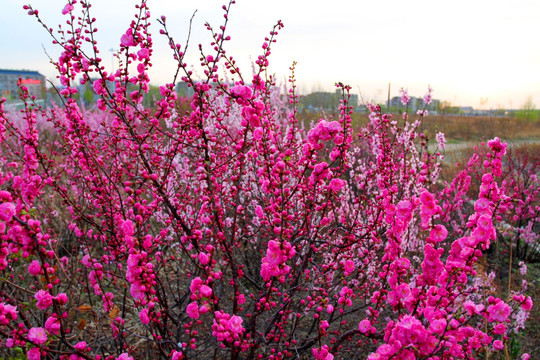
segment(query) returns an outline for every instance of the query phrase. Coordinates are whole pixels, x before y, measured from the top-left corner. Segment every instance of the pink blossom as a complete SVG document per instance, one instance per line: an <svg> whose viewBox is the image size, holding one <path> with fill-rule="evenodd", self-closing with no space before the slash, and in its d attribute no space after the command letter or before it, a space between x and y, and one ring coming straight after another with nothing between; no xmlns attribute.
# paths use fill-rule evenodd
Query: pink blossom
<svg viewBox="0 0 540 360"><path fill-rule="evenodd" d="M529 296L527 296L525 300L521 305L522 309L526 311L527 311L531 310L533 305L533 301L531 297Z"/></svg>
<svg viewBox="0 0 540 360"><path fill-rule="evenodd" d="M149 314L149 310L147 307L139 312L139 317L140 321L144 324L149 324L150 320Z"/></svg>
<svg viewBox="0 0 540 360"><path fill-rule="evenodd" d="M44 344L47 340L47 335L45 329L41 327L34 327L29 330L28 335L28 339L34 343L40 345L40 344Z"/></svg>
<svg viewBox="0 0 540 360"><path fill-rule="evenodd" d="M209 255L201 252L198 256L199 260L202 265L207 265L209 263L210 259Z"/></svg>
<svg viewBox="0 0 540 360"><path fill-rule="evenodd" d="M502 341L498 340L497 340L493 342L493 348L496 350L502 350L504 347L504 345Z"/></svg>
<svg viewBox="0 0 540 360"><path fill-rule="evenodd" d="M34 296L37 301L37 307L43 310L45 310L52 305L53 302L53 298L48 291L43 290L39 290Z"/></svg>
<svg viewBox="0 0 540 360"><path fill-rule="evenodd" d="M474 206L475 210L476 211L481 214L486 214L490 215L490 202L488 199L484 198L481 198L476 201Z"/></svg>
<svg viewBox="0 0 540 360"><path fill-rule="evenodd" d="M1 204L0 205L0 220L7 221L5 222L10 221L15 214L15 206L13 203L9 202L5 202Z"/></svg>
<svg viewBox="0 0 540 360"><path fill-rule="evenodd" d="M483 229L484 230L489 230L491 229L493 225L491 216L487 215L488 214L483 214L478 218L476 222L479 228Z"/></svg>
<svg viewBox="0 0 540 360"><path fill-rule="evenodd" d="M240 294L238 297L238 304L241 305L245 303L246 299L244 294Z"/></svg>
<svg viewBox="0 0 540 360"><path fill-rule="evenodd" d="M174 350L172 354L171 360L182 360L183 358L183 353L180 351L178 351Z"/></svg>
<svg viewBox="0 0 540 360"><path fill-rule="evenodd" d="M200 315L199 314L199 308L197 304L198 303L192 302L186 308L186 312L189 317L193 319L198 319Z"/></svg>
<svg viewBox="0 0 540 360"><path fill-rule="evenodd" d="M253 91L250 86L241 85L237 85L231 89L231 94L241 99L240 103L244 104L246 103L241 100L248 100L252 99L253 95Z"/></svg>
<svg viewBox="0 0 540 360"><path fill-rule="evenodd" d="M369 331L371 327L371 324L369 320L365 319L359 323L359 330L361 333L365 333Z"/></svg>
<svg viewBox="0 0 540 360"><path fill-rule="evenodd" d="M397 217L406 221L408 221L411 217L413 206L411 202L407 200L402 200L397 204L397 208L396 215Z"/></svg>
<svg viewBox="0 0 540 360"><path fill-rule="evenodd" d="M54 297L54 300L56 300L58 304L62 306L66 304L68 300L68 298L66 294L64 293L59 293L58 295Z"/></svg>
<svg viewBox="0 0 540 360"><path fill-rule="evenodd" d="M444 150L445 148L446 143L445 134L441 132L439 132L436 134L436 138L438 145L439 149Z"/></svg>
<svg viewBox="0 0 540 360"><path fill-rule="evenodd" d="M62 11L62 15L65 15L72 11L74 8L75 7L71 4L69 3L67 4L66 4Z"/></svg>
<svg viewBox="0 0 540 360"><path fill-rule="evenodd" d="M209 286L205 285L201 285L199 289L200 294L204 297L208 298L211 297L212 293L212 289Z"/></svg>
<svg viewBox="0 0 540 360"><path fill-rule="evenodd" d="M146 287L142 284L138 282L136 283L132 283L130 286L130 293L133 298L140 301L144 299L146 290Z"/></svg>
<svg viewBox="0 0 540 360"><path fill-rule="evenodd" d="M147 48L143 48L137 52L140 62L141 61L145 59L149 59L149 50Z"/></svg>
<svg viewBox="0 0 540 360"><path fill-rule="evenodd" d="M31 275L36 276L40 274L41 270L41 266L39 261L34 259L30 265L29 264L28 271Z"/></svg>
<svg viewBox="0 0 540 360"><path fill-rule="evenodd" d="M41 358L41 353L39 348L32 348L27 351L27 356L28 360L40 360Z"/></svg>
<svg viewBox="0 0 540 360"><path fill-rule="evenodd" d="M448 234L447 230L444 226L439 224L440 225L435 225L431 231L429 237L432 242L436 243L441 242L445 240Z"/></svg>
<svg viewBox="0 0 540 360"><path fill-rule="evenodd" d="M130 356L126 353L122 353L121 355L116 358L116 360L133 360L133 357Z"/></svg>
<svg viewBox="0 0 540 360"><path fill-rule="evenodd" d="M329 189L335 192L337 192L341 190L341 189L345 184L345 180L335 178L331 180L329 185Z"/></svg>
<svg viewBox="0 0 540 360"><path fill-rule="evenodd" d="M493 329L493 332L496 334L500 334L500 335L504 334L506 330L506 326L504 324L500 323L501 324L497 324Z"/></svg>
<svg viewBox="0 0 540 360"><path fill-rule="evenodd" d="M81 341L74 345L74 346L77 350L84 351L87 349L87 343L85 341Z"/></svg>
<svg viewBox="0 0 540 360"><path fill-rule="evenodd" d="M402 346L413 345L423 342L427 337L427 332L420 321L416 318L409 315L405 315L401 321L397 323L391 334L391 340L396 340L400 342Z"/></svg>
<svg viewBox="0 0 540 360"><path fill-rule="evenodd" d="M484 308L484 305L481 304L477 305L472 301L470 300L463 302L463 306L469 315L479 314Z"/></svg>
<svg viewBox="0 0 540 360"><path fill-rule="evenodd" d="M428 88L428 92L424 95L423 99L425 104L427 105L431 104L432 100L432 94L433 90L429 85Z"/></svg>
<svg viewBox="0 0 540 360"><path fill-rule="evenodd" d="M259 205L258 204L255 208L255 213L258 218L263 219L264 217L264 213L262 207Z"/></svg>
<svg viewBox="0 0 540 360"><path fill-rule="evenodd" d="M487 311L486 309L488 316L488 321L495 321L504 322L508 317L511 311L511 309L509 305L508 305L504 302L500 300L496 304L488 306Z"/></svg>
<svg viewBox="0 0 540 360"><path fill-rule="evenodd" d="M242 326L243 319L241 317L234 315L232 316L222 311L218 311L214 313L215 317L214 322L212 326L212 334L216 337L218 341L226 342L230 342L238 338L245 330Z"/></svg>
<svg viewBox="0 0 540 360"><path fill-rule="evenodd" d="M128 29L125 34L122 35L121 40L121 46L127 47L132 46L136 46L137 44L134 39L131 29Z"/></svg>
<svg viewBox="0 0 540 360"><path fill-rule="evenodd" d="M407 89L401 88L399 91L401 99L402 104L406 106L409 102L410 101L410 97Z"/></svg>
<svg viewBox="0 0 540 360"><path fill-rule="evenodd" d="M61 325L57 317L53 316L49 317L48 317L45 323L45 328L49 333L54 335L58 335L60 331Z"/></svg>
<svg viewBox="0 0 540 360"><path fill-rule="evenodd" d="M320 348L314 348L312 349L312 353L315 359L318 360L333 360L334 356L329 352L329 348L328 345L324 345Z"/></svg>
<svg viewBox="0 0 540 360"><path fill-rule="evenodd" d="M497 137L496 137L493 139L488 141L488 145L492 150L493 151L497 153L500 153L500 155L504 155L506 153L507 143L501 142L499 138Z"/></svg>
<svg viewBox="0 0 540 360"><path fill-rule="evenodd" d="M344 269L346 274L350 274L354 272L355 268L355 266L354 261L350 260L346 260L344 264Z"/></svg>
<svg viewBox="0 0 540 360"><path fill-rule="evenodd" d="M8 325L9 322L13 320L17 319L18 310L17 310L16 306L12 306L3 302L1 303L0 304L0 325Z"/></svg>
<svg viewBox="0 0 540 360"><path fill-rule="evenodd" d="M436 334L442 335L446 329L447 323L446 319L436 319L432 321L429 327L429 330Z"/></svg>

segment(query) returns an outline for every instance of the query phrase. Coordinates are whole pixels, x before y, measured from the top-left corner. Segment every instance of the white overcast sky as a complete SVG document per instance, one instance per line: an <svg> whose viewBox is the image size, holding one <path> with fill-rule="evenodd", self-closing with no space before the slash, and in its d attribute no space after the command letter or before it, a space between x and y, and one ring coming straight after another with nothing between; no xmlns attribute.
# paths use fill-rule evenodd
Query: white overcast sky
<svg viewBox="0 0 540 360"><path fill-rule="evenodd" d="M359 88L365 99L382 101L386 98L387 86L391 82L391 95L396 96L400 87L407 87L412 96L423 96L429 83L435 89L434 97L457 105L490 108L519 108L531 95L536 106L540 108L540 0L456 0L452 1L416 0L332 0L238 0L231 10L228 33L232 38L228 45L228 53L235 57L244 71L251 74L250 57L256 58L260 51L263 40L277 20L281 19L286 25L279 35L270 59L270 69L281 79L287 78L292 60L298 61L296 76L300 89L304 94L317 90L333 91L333 84L338 81L350 84L357 94ZM50 26L66 21L61 12L66 0L0 0L0 68L37 70L52 79L56 74L43 49L53 56L58 56L58 52L41 26L21 8L23 4L29 3L39 10L44 21ZM203 25L207 20L217 28L222 22L221 0L148 0L153 19L166 14L170 29L180 43L185 43L190 16L196 10L191 41L192 63L197 64L198 53L196 44L208 44L208 34ZM97 20L98 37L104 59L111 60L110 48L117 48L121 34L126 30L135 11L136 0L94 0L92 11ZM155 44L151 82L157 85L171 81L174 65L167 44L159 33L159 24L153 20L152 30ZM481 107L481 98L487 98L487 103Z"/></svg>

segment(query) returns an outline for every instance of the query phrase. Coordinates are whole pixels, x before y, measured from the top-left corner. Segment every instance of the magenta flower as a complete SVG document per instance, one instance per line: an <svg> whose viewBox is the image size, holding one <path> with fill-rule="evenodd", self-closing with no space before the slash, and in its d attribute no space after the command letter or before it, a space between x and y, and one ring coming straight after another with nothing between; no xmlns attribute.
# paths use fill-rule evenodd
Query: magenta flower
<svg viewBox="0 0 540 360"><path fill-rule="evenodd" d="M15 206L13 203L9 202L5 202L1 204L0 205L0 220L7 221L5 222L10 221L15 214Z"/></svg>
<svg viewBox="0 0 540 360"><path fill-rule="evenodd" d="M47 319L45 323L45 328L49 333L54 335L58 335L60 331L61 325L57 317L53 316L52 316L48 318Z"/></svg>
<svg viewBox="0 0 540 360"><path fill-rule="evenodd" d="M131 29L128 29L125 34L122 35L120 45L126 47L132 46L136 46L137 44L134 39Z"/></svg>
<svg viewBox="0 0 540 360"><path fill-rule="evenodd" d="M189 317L193 319L198 319L200 315L199 314L199 308L196 302L191 302L186 308L186 312Z"/></svg>
<svg viewBox="0 0 540 360"><path fill-rule="evenodd" d="M41 358L41 353L39 348L33 348L27 351L27 356L28 360L40 360Z"/></svg>
<svg viewBox="0 0 540 360"><path fill-rule="evenodd" d="M30 265L29 264L28 271L31 275L36 276L40 274L41 272L41 266L39 261L34 259Z"/></svg>
<svg viewBox="0 0 540 360"><path fill-rule="evenodd" d="M53 298L48 291L43 290L39 290L34 296L37 301L37 307L43 310L44 310L51 306L53 302Z"/></svg>
<svg viewBox="0 0 540 360"><path fill-rule="evenodd" d="M510 306L505 303L505 302L501 300L496 303L496 304L488 306L487 310L486 310L488 314L488 321L494 321L503 322L507 319L510 314L511 310Z"/></svg>
<svg viewBox="0 0 540 360"><path fill-rule="evenodd" d="M147 307L139 312L139 316L140 320L143 324L148 324L150 321L149 313L149 309Z"/></svg>
<svg viewBox="0 0 540 360"><path fill-rule="evenodd" d="M369 320L365 319L359 323L359 330L361 333L365 333L369 331L371 327L371 324Z"/></svg>
<svg viewBox="0 0 540 360"><path fill-rule="evenodd" d="M71 4L69 3L67 4L66 4L62 11L62 15L65 15L72 11L74 8L75 7Z"/></svg>

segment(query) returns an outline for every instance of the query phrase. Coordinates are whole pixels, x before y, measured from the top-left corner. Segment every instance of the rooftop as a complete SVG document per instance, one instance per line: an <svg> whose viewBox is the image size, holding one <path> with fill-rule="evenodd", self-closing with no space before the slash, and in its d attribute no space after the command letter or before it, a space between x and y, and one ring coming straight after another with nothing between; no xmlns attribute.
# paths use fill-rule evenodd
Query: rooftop
<svg viewBox="0 0 540 360"><path fill-rule="evenodd" d="M31 70L16 70L4 69L0 69L0 74L11 75L20 75L35 76L39 76L41 77L44 76L37 71Z"/></svg>

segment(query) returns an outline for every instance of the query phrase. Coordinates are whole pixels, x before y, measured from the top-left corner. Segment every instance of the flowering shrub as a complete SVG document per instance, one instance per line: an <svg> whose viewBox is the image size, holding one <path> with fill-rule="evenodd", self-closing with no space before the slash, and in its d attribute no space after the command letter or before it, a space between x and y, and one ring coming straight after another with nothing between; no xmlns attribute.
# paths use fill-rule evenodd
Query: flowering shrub
<svg viewBox="0 0 540 360"><path fill-rule="evenodd" d="M370 105L370 123L358 133L352 131L347 85L337 84L343 95L339 120L322 119L311 129L304 129L297 121L295 106L297 100L293 65L288 95L282 96L267 69L272 44L283 24L279 21L263 44L251 78L244 75L224 48L230 3L223 7L225 22L218 32L207 24L213 38L211 54L199 46L204 77L197 79L184 60L185 48L175 42L162 16L160 21L184 81L194 90L189 113L178 113L173 81L160 87L160 98L152 109L142 106L142 99L149 86L148 70L152 53L149 8L144 0L137 7L137 14L120 40L120 69L108 74L99 57L90 2L70 0L63 11L71 31L49 32L63 51L57 63L64 105L48 111L36 107L23 86L21 96L28 106L19 114L8 114L0 108L1 171L0 178L0 271L0 331L3 347L24 353L30 359L50 358L73 359L201 358L262 359L308 358L429 359L474 358L504 351L509 333L523 325L533 301L522 290L505 299L493 296L492 285L475 266L497 237L496 225L507 209L505 188L497 186L507 145L496 139L489 142L474 206L466 206L466 172L441 191L437 183L442 155L427 152L427 138L418 131L425 112L414 122L394 120L376 105ZM90 83L100 98L94 111L83 111L75 100L76 82ZM24 7L41 22L37 9ZM38 128L38 119L43 119L51 126ZM225 69L230 80L219 75Z"/></svg>

